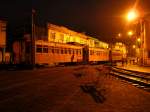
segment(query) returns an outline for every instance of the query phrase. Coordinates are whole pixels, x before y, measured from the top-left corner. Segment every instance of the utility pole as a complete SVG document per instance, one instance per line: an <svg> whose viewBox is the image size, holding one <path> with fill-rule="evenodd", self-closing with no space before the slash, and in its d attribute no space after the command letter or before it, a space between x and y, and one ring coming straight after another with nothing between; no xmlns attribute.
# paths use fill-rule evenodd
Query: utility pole
<svg viewBox="0 0 150 112"><path fill-rule="evenodd" d="M31 22L32 26L32 30L31 34L32 32L31 39L31 63L34 68L35 64L35 22L34 21L35 11L36 10L32 9L32 24Z"/></svg>

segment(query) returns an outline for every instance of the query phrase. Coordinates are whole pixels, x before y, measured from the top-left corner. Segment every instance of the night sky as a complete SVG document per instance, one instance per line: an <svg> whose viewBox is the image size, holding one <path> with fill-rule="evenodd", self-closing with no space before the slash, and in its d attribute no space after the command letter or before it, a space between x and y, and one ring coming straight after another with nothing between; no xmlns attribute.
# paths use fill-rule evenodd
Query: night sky
<svg viewBox="0 0 150 112"><path fill-rule="evenodd" d="M150 0L32 0L32 4L30 0L2 0L0 6L0 18L4 18L10 22L16 25L16 24L20 23L31 15L31 13L32 7L36 11L35 15L36 19L35 17L37 23L42 24L48 22L58 25L62 25L79 32L83 32L89 35L94 36L100 39L100 40L109 41L113 41L116 36L118 32L123 32L126 26L126 21L123 14L124 14L130 9L136 5L136 8L141 11L146 12L150 11Z"/></svg>

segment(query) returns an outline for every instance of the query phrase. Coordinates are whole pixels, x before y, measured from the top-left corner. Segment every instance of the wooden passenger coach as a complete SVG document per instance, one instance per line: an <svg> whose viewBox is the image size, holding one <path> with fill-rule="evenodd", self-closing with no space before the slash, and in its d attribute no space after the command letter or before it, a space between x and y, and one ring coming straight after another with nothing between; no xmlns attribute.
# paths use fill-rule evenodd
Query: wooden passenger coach
<svg viewBox="0 0 150 112"><path fill-rule="evenodd" d="M77 62L81 62L82 60L82 50L83 46L79 46L67 44L58 43L48 42L40 41L36 41L36 45L35 62L37 64L57 64L62 63Z"/></svg>

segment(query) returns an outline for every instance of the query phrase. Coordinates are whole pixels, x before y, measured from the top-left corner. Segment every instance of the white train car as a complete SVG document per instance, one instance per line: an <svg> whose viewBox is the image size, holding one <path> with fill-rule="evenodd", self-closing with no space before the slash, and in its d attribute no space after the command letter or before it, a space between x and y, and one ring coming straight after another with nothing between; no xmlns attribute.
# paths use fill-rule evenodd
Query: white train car
<svg viewBox="0 0 150 112"><path fill-rule="evenodd" d="M39 40L35 42L36 47L35 58L35 63L38 64L57 64L61 63L78 62L82 62L82 54L83 56L82 51L83 47L78 45L79 46L75 45L65 44L52 42L48 42L40 40Z"/></svg>

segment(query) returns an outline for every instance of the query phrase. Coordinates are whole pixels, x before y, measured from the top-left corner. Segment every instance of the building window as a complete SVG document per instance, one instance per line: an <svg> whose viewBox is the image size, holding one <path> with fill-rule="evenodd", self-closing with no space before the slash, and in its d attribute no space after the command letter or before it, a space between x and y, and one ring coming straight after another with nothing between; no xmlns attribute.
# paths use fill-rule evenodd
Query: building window
<svg viewBox="0 0 150 112"><path fill-rule="evenodd" d="M56 33L55 32L51 32L51 39L54 40L55 40Z"/></svg>
<svg viewBox="0 0 150 112"><path fill-rule="evenodd" d="M64 40L64 35L62 34L60 34L60 42L63 42Z"/></svg>

